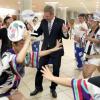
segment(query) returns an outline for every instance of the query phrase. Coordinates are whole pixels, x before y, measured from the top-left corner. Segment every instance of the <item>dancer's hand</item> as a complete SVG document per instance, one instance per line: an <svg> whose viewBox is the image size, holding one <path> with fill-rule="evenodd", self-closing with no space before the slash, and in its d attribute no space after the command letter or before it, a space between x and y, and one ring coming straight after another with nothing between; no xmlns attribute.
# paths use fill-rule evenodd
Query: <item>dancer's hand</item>
<svg viewBox="0 0 100 100"><path fill-rule="evenodd" d="M42 76L51 81L55 78L54 77L51 72L47 66L44 67L43 66L41 72L43 73Z"/></svg>
<svg viewBox="0 0 100 100"><path fill-rule="evenodd" d="M29 32L30 31L25 31L23 35L23 39L26 40L30 40L31 38Z"/></svg>
<svg viewBox="0 0 100 100"><path fill-rule="evenodd" d="M57 51L61 49L62 49L62 45L61 40L57 40L56 42L56 46L52 49L51 50L52 52Z"/></svg>

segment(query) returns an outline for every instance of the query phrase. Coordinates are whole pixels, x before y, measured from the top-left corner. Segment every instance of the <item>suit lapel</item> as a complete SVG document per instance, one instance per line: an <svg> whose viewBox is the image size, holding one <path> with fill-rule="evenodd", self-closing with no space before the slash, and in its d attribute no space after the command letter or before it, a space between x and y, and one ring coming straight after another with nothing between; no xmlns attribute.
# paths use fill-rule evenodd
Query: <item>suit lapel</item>
<svg viewBox="0 0 100 100"><path fill-rule="evenodd" d="M45 23L45 30L48 35L49 35L48 24L47 20Z"/></svg>
<svg viewBox="0 0 100 100"><path fill-rule="evenodd" d="M51 30L50 35L53 34L53 30L56 28L57 22L56 17L55 17Z"/></svg>

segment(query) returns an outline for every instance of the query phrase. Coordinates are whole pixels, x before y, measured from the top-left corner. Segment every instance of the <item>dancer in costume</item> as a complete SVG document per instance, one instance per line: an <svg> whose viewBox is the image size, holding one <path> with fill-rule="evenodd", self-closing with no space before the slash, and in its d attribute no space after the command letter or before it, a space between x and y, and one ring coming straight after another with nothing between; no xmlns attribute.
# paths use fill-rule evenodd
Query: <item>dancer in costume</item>
<svg viewBox="0 0 100 100"><path fill-rule="evenodd" d="M26 28L23 22L19 21L15 21L12 23L11 24L8 29L8 37L12 42L12 48L6 51L2 56L2 66L0 66L0 97L6 96L11 100L26 100L26 98L21 94L23 93L19 92L18 88L21 78L24 76L25 72L25 65L29 65L32 61L33 63L34 61L31 60L35 60L35 67L36 65L37 67L37 62L38 56L40 57L43 56L47 55L60 49L62 49L60 41L57 41L57 45L53 48L48 50L40 51L38 51L36 52L37 56L34 57L33 53L31 52L32 53L27 53L28 47L29 49L30 42L31 38L30 40L30 36L28 32L27 30L26 32Z"/></svg>

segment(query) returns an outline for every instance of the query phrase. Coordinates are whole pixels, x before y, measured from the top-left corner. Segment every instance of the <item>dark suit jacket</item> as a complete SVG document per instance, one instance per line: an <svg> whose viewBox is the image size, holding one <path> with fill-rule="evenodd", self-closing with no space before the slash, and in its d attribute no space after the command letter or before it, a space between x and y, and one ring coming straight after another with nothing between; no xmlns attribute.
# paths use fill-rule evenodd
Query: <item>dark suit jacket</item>
<svg viewBox="0 0 100 100"><path fill-rule="evenodd" d="M0 28L0 39L2 40L1 53L2 54L8 49L12 47L12 45L10 44L12 44L10 40L8 38L7 33L7 29L6 28L2 28L1 30Z"/></svg>
<svg viewBox="0 0 100 100"><path fill-rule="evenodd" d="M45 50L55 47L56 43L56 39L57 40L61 39L62 42L62 37L66 39L70 38L69 37L69 35L66 37L64 36L62 30L62 26L64 22L65 21L59 18L55 17L54 23L53 23L50 35L49 36L48 26L48 22L44 19L42 20L40 26L37 31L34 32L38 33L38 36L42 35L43 34L44 34L44 38L42 48L42 50ZM51 55L56 56L63 56L64 54L64 50L62 50L64 49L60 50L51 54Z"/></svg>

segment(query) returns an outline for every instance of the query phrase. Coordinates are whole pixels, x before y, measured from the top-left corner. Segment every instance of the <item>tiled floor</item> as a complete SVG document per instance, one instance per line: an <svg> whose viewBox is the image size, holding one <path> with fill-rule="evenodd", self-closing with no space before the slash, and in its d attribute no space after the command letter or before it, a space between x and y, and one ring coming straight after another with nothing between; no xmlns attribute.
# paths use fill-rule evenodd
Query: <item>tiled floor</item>
<svg viewBox="0 0 100 100"><path fill-rule="evenodd" d="M43 84L44 91L35 96L30 97L29 95L31 91L32 92L34 89L34 85L35 81L34 78L35 80L36 69L27 67L26 70L26 74L21 83L19 88L22 92L28 99L29 100L54 100L51 95L50 92L49 88L50 84L50 82L48 80L44 79ZM80 77L81 72L77 70L75 70L76 66L75 65L75 60L73 52L73 41L71 40L64 40L63 42L65 50L65 54L62 59L62 63L61 68L60 76L65 77L73 77L77 78ZM56 99L57 100L73 100L73 94L71 88L64 87L59 85L57 88L57 95L58 95Z"/></svg>

